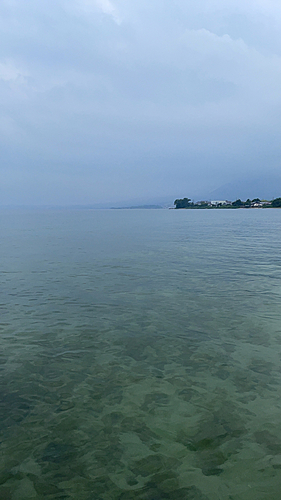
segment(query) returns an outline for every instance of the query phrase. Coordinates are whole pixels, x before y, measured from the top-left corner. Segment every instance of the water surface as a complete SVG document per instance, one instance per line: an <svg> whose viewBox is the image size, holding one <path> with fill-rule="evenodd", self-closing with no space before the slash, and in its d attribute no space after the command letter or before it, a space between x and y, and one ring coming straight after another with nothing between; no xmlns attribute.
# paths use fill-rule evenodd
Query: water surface
<svg viewBox="0 0 281 500"><path fill-rule="evenodd" d="M280 369L281 335L281 210L176 211L170 210L0 211L1 235L1 305L1 361L0 406L1 439L0 500L49 499L114 500L255 500L280 500L281 460L281 374Z"/></svg>

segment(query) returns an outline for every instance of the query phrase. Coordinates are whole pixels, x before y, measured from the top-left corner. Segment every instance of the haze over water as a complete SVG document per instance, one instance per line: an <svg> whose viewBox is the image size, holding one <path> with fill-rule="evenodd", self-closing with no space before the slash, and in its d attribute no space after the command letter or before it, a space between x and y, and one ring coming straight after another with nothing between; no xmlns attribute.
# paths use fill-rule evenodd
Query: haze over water
<svg viewBox="0 0 281 500"><path fill-rule="evenodd" d="M1 211L1 401L0 406L1 440L0 498L5 500L46 499L118 500L255 500L280 500L281 460L280 396L281 392L280 356L281 352L281 230L281 210L121 210Z"/></svg>

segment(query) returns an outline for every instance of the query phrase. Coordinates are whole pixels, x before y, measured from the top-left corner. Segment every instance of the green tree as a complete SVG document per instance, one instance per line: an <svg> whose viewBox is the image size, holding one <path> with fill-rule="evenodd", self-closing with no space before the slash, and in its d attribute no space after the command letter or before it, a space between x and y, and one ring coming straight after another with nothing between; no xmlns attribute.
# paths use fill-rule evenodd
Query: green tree
<svg viewBox="0 0 281 500"><path fill-rule="evenodd" d="M244 203L240 200L242 199L238 199L232 203L232 206L239 207L244 205Z"/></svg>
<svg viewBox="0 0 281 500"><path fill-rule="evenodd" d="M281 207L281 199L280 197L275 199L271 202L272 207Z"/></svg>
<svg viewBox="0 0 281 500"><path fill-rule="evenodd" d="M188 198L184 198L182 199L176 199L174 202L175 208L178 209L182 208L186 208L192 205L190 202L192 200Z"/></svg>

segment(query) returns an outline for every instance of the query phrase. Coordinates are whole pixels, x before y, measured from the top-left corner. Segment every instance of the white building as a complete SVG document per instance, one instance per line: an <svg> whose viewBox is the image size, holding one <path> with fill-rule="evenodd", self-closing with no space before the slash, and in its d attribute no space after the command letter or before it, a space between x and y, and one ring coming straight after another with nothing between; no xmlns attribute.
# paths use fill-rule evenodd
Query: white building
<svg viewBox="0 0 281 500"><path fill-rule="evenodd" d="M215 200L213 201L212 199L211 204L212 206L225 205L231 204L231 202L226 200Z"/></svg>

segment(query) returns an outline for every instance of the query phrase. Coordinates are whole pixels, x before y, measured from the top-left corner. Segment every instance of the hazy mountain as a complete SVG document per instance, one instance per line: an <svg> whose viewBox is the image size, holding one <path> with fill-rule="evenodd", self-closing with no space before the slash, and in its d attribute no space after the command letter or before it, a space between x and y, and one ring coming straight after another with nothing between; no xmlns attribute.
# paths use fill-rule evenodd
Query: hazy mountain
<svg viewBox="0 0 281 500"><path fill-rule="evenodd" d="M237 181L225 184L210 192L205 194L201 199L220 200L226 199L234 201L239 198L242 200L246 200L248 198L252 199L256 197L269 200L281 196L281 174L279 175L272 175L262 176L255 178L244 177Z"/></svg>

